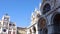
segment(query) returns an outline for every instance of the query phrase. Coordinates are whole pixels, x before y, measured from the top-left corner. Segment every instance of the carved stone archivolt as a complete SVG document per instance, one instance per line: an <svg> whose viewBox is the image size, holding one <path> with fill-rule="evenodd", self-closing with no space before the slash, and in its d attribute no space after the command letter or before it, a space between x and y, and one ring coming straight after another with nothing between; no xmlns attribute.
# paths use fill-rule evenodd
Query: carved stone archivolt
<svg viewBox="0 0 60 34"><path fill-rule="evenodd" d="M38 20L38 25L40 28L44 28L46 26L46 22L47 22L45 18L43 17Z"/></svg>

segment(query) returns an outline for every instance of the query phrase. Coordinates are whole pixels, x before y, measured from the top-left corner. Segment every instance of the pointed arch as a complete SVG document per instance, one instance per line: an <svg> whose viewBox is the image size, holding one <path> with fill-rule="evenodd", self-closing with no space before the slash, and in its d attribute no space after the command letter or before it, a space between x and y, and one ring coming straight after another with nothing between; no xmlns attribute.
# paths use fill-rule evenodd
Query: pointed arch
<svg viewBox="0 0 60 34"><path fill-rule="evenodd" d="M30 34L32 34L32 30L30 28Z"/></svg>
<svg viewBox="0 0 60 34"><path fill-rule="evenodd" d="M36 27L34 25L33 28L34 33L36 33Z"/></svg>
<svg viewBox="0 0 60 34"><path fill-rule="evenodd" d="M40 28L44 28L46 26L46 22L47 22L45 18L43 17L38 20L38 25Z"/></svg>
<svg viewBox="0 0 60 34"><path fill-rule="evenodd" d="M43 8L43 14L44 14L51 10L51 7L49 3L46 3Z"/></svg>

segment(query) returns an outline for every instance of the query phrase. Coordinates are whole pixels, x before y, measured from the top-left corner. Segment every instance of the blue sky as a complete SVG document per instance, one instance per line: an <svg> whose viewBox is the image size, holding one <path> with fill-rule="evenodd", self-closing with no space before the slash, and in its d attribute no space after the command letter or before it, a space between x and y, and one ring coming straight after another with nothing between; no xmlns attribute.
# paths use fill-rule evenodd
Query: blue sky
<svg viewBox="0 0 60 34"><path fill-rule="evenodd" d="M38 9L39 5L39 2L40 4L42 0L0 0L0 20L4 14L7 13L8 13L10 17L12 22L16 22L16 25L20 27L25 27L29 26L31 21L30 22L31 17L31 13L35 10L33 9L37 7Z"/></svg>

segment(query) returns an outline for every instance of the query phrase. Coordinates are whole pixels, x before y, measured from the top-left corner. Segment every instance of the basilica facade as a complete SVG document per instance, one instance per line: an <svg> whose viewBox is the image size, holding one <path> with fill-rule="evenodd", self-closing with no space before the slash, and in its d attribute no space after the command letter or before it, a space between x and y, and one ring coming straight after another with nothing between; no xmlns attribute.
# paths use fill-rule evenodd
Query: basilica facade
<svg viewBox="0 0 60 34"><path fill-rule="evenodd" d="M27 27L27 34L60 34L60 0L42 0L41 6L39 8L41 9L35 9L32 14L31 19L31 23L29 27Z"/></svg>
<svg viewBox="0 0 60 34"><path fill-rule="evenodd" d="M0 34L17 34L17 28L15 22L11 22L10 20L10 16L8 14L4 14L6 15L3 15L2 19L0 21Z"/></svg>

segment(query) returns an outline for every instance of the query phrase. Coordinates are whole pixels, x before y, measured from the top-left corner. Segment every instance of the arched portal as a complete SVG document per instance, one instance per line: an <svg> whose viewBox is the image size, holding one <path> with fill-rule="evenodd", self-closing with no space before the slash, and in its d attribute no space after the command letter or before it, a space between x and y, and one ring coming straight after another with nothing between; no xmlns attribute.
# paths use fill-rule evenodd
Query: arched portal
<svg viewBox="0 0 60 34"><path fill-rule="evenodd" d="M48 30L46 26L46 22L47 22L45 18L43 17L39 19L38 22L39 31L43 34L48 34Z"/></svg>
<svg viewBox="0 0 60 34"><path fill-rule="evenodd" d="M55 25L59 26L60 24L60 14L59 13L57 14L53 17L53 21L54 25Z"/></svg>
<svg viewBox="0 0 60 34"><path fill-rule="evenodd" d="M52 20L54 28L53 27L54 34L60 34L59 31L60 33L60 13L54 13L53 16Z"/></svg>

